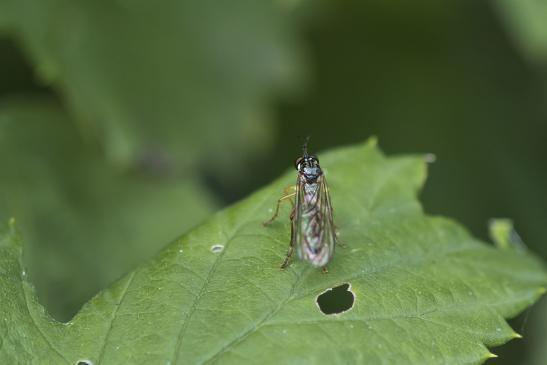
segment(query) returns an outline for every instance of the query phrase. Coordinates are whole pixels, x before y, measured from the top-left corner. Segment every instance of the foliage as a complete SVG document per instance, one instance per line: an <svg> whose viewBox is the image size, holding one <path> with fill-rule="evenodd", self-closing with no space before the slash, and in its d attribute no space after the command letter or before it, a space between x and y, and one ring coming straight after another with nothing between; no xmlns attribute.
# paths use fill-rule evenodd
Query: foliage
<svg viewBox="0 0 547 365"><path fill-rule="evenodd" d="M547 176L545 165L547 28L543 19L544 2L534 0L481 2L466 0L409 2L400 0L393 3L352 1L336 2L282 0L270 2L235 0L227 4L204 0L165 1L159 4L100 0L90 3L61 0L0 0L0 222L14 216L25 240L24 264L36 287L38 299L56 319L69 319L87 299L173 238L198 223L220 205L237 200L259 186L267 184L295 158L303 137L310 135L312 151L357 142L370 135L379 135L387 152L422 151L438 156L421 199L428 211L454 217L478 237L486 238L485 224L491 217L510 216L522 238L504 221L493 221L492 238L500 249L526 248L547 258L544 234ZM547 326L520 326L518 320L531 324L545 323L547 307L536 307L511 323L526 338L493 351L501 355L493 364L527 363L532 355L537 364L547 363L542 342ZM311 76L306 93L294 94L304 76Z"/></svg>
<svg viewBox="0 0 547 365"><path fill-rule="evenodd" d="M249 152L267 144L271 135L265 105L267 98L277 91L297 82L298 59L284 8L277 3L240 0L223 3L202 0L164 1L161 6L147 1L119 2L104 1L76 2L67 0L25 1L1 0L0 13L8 14L0 22L6 32L18 38L41 79L59 90L83 134L101 141L110 160L123 165L131 164L150 148L164 150L175 158L178 164L185 166L214 157L221 161L215 168L223 168L227 163L234 164ZM180 124L200 126L195 128L180 128ZM230 147L231 154L221 153Z"/></svg>
<svg viewBox="0 0 547 365"><path fill-rule="evenodd" d="M29 245L25 259L36 279L39 297L57 318L67 319L92 295L181 233L204 219L219 202L203 182L211 175L224 182L240 175L248 158L266 151L274 136L267 106L270 97L299 83L299 54L286 7L276 3L239 0L224 4L208 1L167 1L158 6L149 2L75 2L62 0L24 1L0 0L0 28L3 36L16 40L42 86L31 89L32 93L13 92L0 78L0 91L8 94L0 102L1 134L0 219L16 217ZM7 57L1 59L9 70L11 60L17 66L16 47L0 48Z"/></svg>
<svg viewBox="0 0 547 365"><path fill-rule="evenodd" d="M16 217L30 245L26 251L26 258L39 289L39 297L57 317L69 319L68 314L76 312L83 302L185 230L198 223L213 211L214 203L208 192L189 178L182 180L146 176L137 172L122 173L105 162L91 145L85 143L70 120L51 99L38 98L34 100L11 100L0 104L0 163L3 167L0 173L0 217L5 222L10 217Z"/></svg>
<svg viewBox="0 0 547 365"><path fill-rule="evenodd" d="M285 272L279 269L287 244L289 229L287 220L266 228L260 223L267 219L280 191L295 178L292 172L237 204L217 214L207 222L175 241L148 263L141 266L92 299L69 323L61 324L49 318L35 298L21 262L21 242L12 228L5 233L1 242L2 273L0 288L3 345L0 354L3 363L74 363L84 358L100 364L144 363L325 363L377 363L436 364L442 362L468 364L479 363L492 356L485 346L498 345L518 336L503 319L513 317L537 299L547 282L547 274L537 260L528 254L494 248L473 238L457 224L445 218L425 216L415 196L425 180L425 162L421 156L384 157L371 142L365 145L336 150L320 156L331 189L340 238L348 247L339 249L327 275L297 260ZM326 316L316 307L316 298L323 290L348 282L355 297L353 307L342 314ZM223 245L222 252L212 252L213 245Z"/></svg>
<svg viewBox="0 0 547 365"><path fill-rule="evenodd" d="M498 10L502 18L506 23L516 43L521 49L524 54L529 60L546 69L547 59L547 27L544 16L547 12L547 5L544 1L528 0L501 0L495 2L494 5Z"/></svg>

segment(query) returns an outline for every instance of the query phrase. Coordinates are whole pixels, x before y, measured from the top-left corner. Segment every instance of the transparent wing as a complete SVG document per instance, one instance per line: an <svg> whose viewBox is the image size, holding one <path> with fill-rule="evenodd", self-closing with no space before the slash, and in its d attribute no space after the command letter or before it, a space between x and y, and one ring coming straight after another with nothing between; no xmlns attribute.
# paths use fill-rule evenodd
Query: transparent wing
<svg viewBox="0 0 547 365"><path fill-rule="evenodd" d="M298 256L298 257L302 259L301 251L302 243L302 213L304 201L304 189L303 184L298 176L296 184L296 190L295 201L294 216L292 221L291 238L291 245L295 246Z"/></svg>
<svg viewBox="0 0 547 365"><path fill-rule="evenodd" d="M322 198L321 207L321 214L323 218L322 223L323 221L323 239L325 244L329 249L331 257L335 254L334 253L336 242L336 229L334 224L332 204L331 203L330 193L328 187L325 177L323 175L321 186L321 200Z"/></svg>
<svg viewBox="0 0 547 365"><path fill-rule="evenodd" d="M308 184L298 181L297 186L297 195L293 231L293 241L296 245L297 252L300 258L317 267L325 266L333 256L336 237L332 214L332 209L327 184L323 175L318 179L316 184Z"/></svg>

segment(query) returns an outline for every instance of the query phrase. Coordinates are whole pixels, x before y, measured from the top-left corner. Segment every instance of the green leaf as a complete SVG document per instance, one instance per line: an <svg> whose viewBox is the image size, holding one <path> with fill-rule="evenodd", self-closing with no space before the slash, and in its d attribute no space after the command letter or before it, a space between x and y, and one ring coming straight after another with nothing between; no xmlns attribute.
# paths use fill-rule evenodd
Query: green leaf
<svg viewBox="0 0 547 365"><path fill-rule="evenodd" d="M144 173L122 173L104 161L101 154L79 135L72 121L60 107L48 97L0 102L0 221L6 222L9 217L15 217L28 243L24 261L29 265L29 273L34 274L39 298L56 318L69 319L92 296L143 260L151 257L168 242L193 226L201 222L214 211L214 203L205 188L201 187L196 179L189 176L177 179L166 176L151 176Z"/></svg>
<svg viewBox="0 0 547 365"><path fill-rule="evenodd" d="M541 65L547 63L547 22L545 22L545 14L547 14L547 3L540 0L500 0L493 3L494 7L498 10L511 35L524 55L531 61Z"/></svg>
<svg viewBox="0 0 547 365"><path fill-rule="evenodd" d="M502 250L514 250L521 251L526 250L526 247L522 240L514 228L512 220L511 219L500 219L491 219L489 226L490 237L497 247Z"/></svg>
<svg viewBox="0 0 547 365"><path fill-rule="evenodd" d="M163 1L160 5L147 1L115 2L110 1L76 2L68 0L0 0L0 14L7 14L4 26L21 44L41 79L58 90L77 119L83 133L90 137L100 137L108 156L118 164L129 165L150 148L164 149L184 166L205 160L209 163L218 162L217 169L227 168L227 163L235 164L251 152L268 146L272 134L268 114L270 98L279 92L290 89L299 83L300 57L287 10L279 2L238 0L223 2L204 0Z"/></svg>
<svg viewBox="0 0 547 365"><path fill-rule="evenodd" d="M547 363L547 349L544 342L547 337L547 298L543 297L540 303L535 307L533 309L525 324L527 326L526 330L529 331L531 336L535 336L533 338L530 354L531 352L531 359L529 362L530 365L543 365Z"/></svg>
<svg viewBox="0 0 547 365"><path fill-rule="evenodd" d="M319 156L330 186L340 238L347 247L340 247L326 274L297 260L285 271L278 269L288 246L289 226L287 205L281 211L285 217L269 227L263 226L283 188L295 181L294 171L239 203L223 211L167 247L151 261L141 266L92 299L68 324L52 321L36 301L20 261L21 243L12 227L1 239L0 313L2 341L0 363L36 363L73 364L84 358L98 364L267 363L384 363L397 364L480 363L492 356L486 346L499 345L518 336L504 320L518 314L540 296L547 281L547 275L540 262L529 254L499 249L476 240L457 224L445 218L425 216L415 197L426 177L425 163L421 157L407 156L386 159L371 142L366 145L339 149ZM336 315L324 315L318 308L315 298L327 289L349 283L356 300L348 311ZM211 248L222 244L223 250L215 253Z"/></svg>

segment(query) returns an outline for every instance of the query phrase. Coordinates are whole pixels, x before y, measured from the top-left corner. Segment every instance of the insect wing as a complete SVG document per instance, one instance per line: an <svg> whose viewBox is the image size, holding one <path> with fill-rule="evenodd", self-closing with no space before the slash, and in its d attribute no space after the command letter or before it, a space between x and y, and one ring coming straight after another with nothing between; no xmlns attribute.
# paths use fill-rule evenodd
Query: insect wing
<svg viewBox="0 0 547 365"><path fill-rule="evenodd" d="M319 267L325 266L333 256L336 238L328 187L324 176L320 176L315 184L304 183L300 178L297 182L297 190L295 210L295 215L293 223L293 241L296 245L297 252L300 258L307 261L314 266Z"/></svg>
<svg viewBox="0 0 547 365"><path fill-rule="evenodd" d="M322 201L321 206L321 211L323 226L322 228L324 244L329 248L329 261L334 254L336 242L336 229L334 224L333 211L328 186L325 178L323 175L321 182L321 197Z"/></svg>

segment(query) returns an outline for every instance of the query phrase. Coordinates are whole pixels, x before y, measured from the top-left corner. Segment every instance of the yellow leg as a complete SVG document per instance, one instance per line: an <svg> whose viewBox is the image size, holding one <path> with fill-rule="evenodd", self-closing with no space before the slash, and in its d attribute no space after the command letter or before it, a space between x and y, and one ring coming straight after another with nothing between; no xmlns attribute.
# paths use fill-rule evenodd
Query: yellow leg
<svg viewBox="0 0 547 365"><path fill-rule="evenodd" d="M334 226L336 239L336 245L338 245L343 248L347 248L349 246L346 243L339 241L337 232L337 228L338 227Z"/></svg>
<svg viewBox="0 0 547 365"><path fill-rule="evenodd" d="M291 240L291 245L290 243L289 248L285 258L280 268L283 269L284 269L288 266L289 262L294 250L294 246Z"/></svg>
<svg viewBox="0 0 547 365"><path fill-rule="evenodd" d="M274 214L273 215L270 219L262 223L266 226L269 225L277 218L279 211L280 204L285 200L289 199L295 196L296 196L296 192L288 193L287 195L287 190L290 189L294 189L294 186L289 187L284 189L284 191L285 195L278 199ZM294 207L294 203L291 199L291 202Z"/></svg>
<svg viewBox="0 0 547 365"><path fill-rule="evenodd" d="M291 239L289 244L289 248L287 252L286 256L281 266L281 269L285 269L289 264L291 258L294 252L295 242L294 231L295 233L295 223L294 219L295 215L295 210L294 205L290 216L291 224Z"/></svg>

